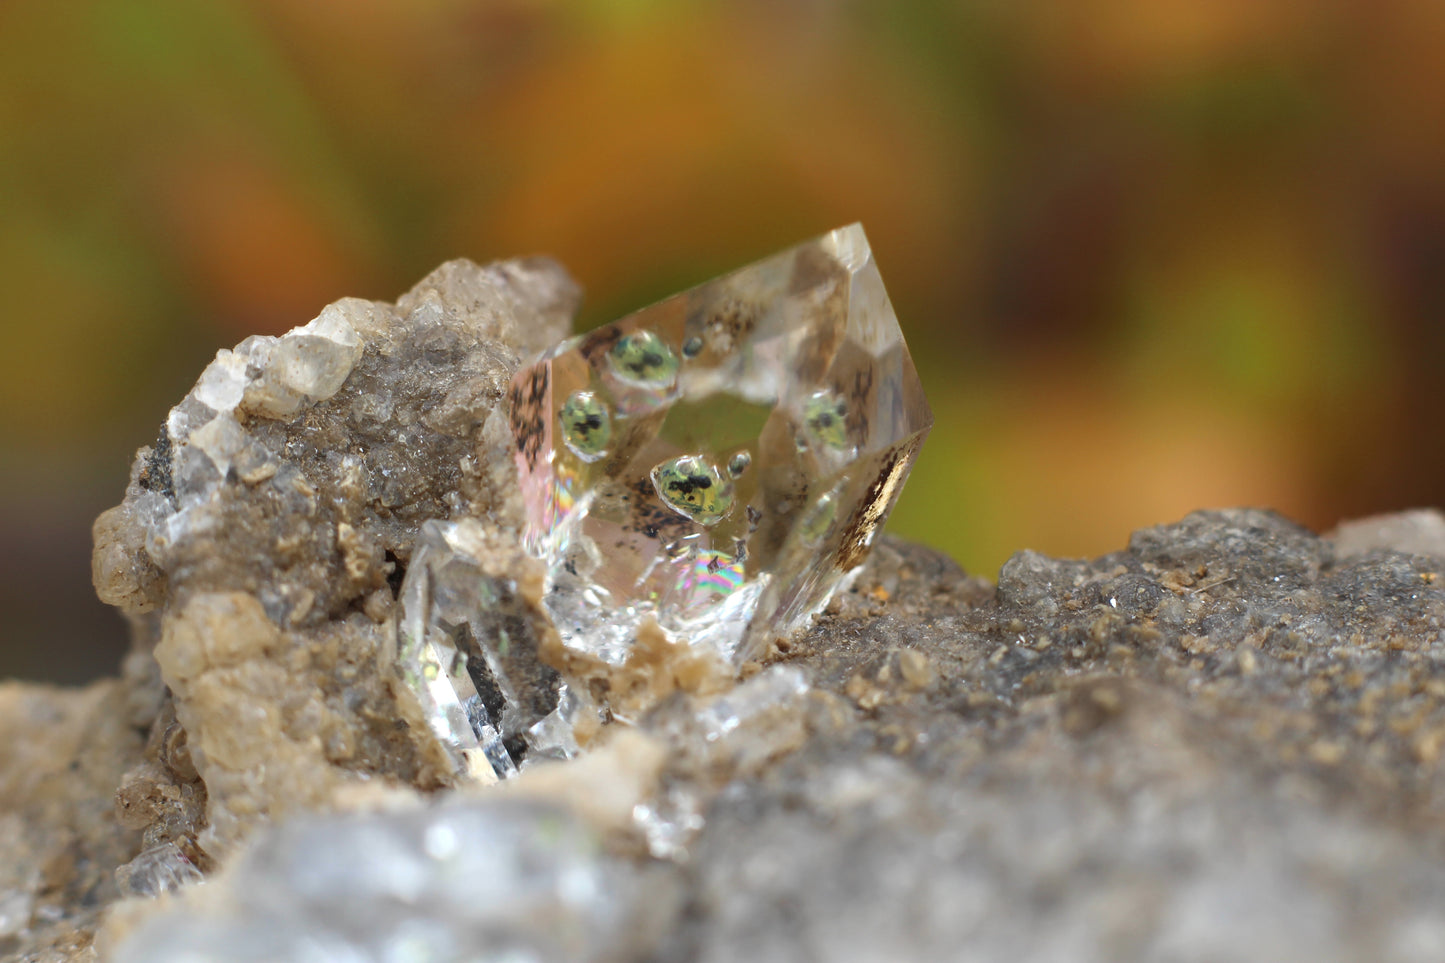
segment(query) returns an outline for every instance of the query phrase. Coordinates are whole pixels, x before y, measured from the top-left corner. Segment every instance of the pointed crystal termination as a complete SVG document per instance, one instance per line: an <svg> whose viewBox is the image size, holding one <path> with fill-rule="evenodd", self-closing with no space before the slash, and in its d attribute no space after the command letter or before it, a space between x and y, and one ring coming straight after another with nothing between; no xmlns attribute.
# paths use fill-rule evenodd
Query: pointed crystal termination
<svg viewBox="0 0 1445 963"><path fill-rule="evenodd" d="M670 634L740 662L759 655L773 639L803 625L862 562L905 480L933 418L861 226L840 229L565 342L516 375L510 392L511 418L528 515L527 548L549 565L545 604L565 643L614 663L625 660L637 628L650 617Z"/></svg>
<svg viewBox="0 0 1445 963"><path fill-rule="evenodd" d="M452 757L457 769L485 782L510 777L525 758L566 757L577 753L570 724L579 708L554 670L537 659L538 637L530 606L520 597L516 580L495 570L506 554L474 519L446 522L432 520L423 525L401 589L397 668L419 705L420 714Z"/></svg>

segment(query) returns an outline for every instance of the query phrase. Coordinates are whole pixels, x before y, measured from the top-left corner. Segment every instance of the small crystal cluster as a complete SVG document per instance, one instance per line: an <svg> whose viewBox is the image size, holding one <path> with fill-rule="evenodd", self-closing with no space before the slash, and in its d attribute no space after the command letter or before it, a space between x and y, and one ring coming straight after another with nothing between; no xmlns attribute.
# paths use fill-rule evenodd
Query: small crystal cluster
<svg viewBox="0 0 1445 963"><path fill-rule="evenodd" d="M253 419L290 419L306 406L335 396L363 352L361 340L342 310L332 305L315 320L280 337L252 336L230 351L223 349L205 370L191 394L169 413L164 436L170 463L162 464L174 493L174 511L163 493L152 493L158 520L164 518L146 545L151 557L165 565L175 544L188 540L195 531L217 523L216 491L237 480L250 487L265 484L297 504L295 511L305 513L308 483L301 473L258 438L246 423ZM268 608L279 618L288 618L297 606L297 599L267 598Z"/></svg>
<svg viewBox="0 0 1445 963"><path fill-rule="evenodd" d="M770 641L801 626L859 566L897 496L931 423L931 413L860 226L830 233L553 348L513 376L508 410L527 516L524 547L545 565L540 611L517 590L524 557L498 567L494 560L507 554L474 519L427 523L422 530L402 587L398 664L427 725L447 748L459 770L482 780L511 776L523 760L574 755L574 727L585 711L609 718L607 696L570 686L538 657L544 635L555 631L569 648L613 667L627 663L645 626L734 664L758 656Z"/></svg>
<svg viewBox="0 0 1445 963"><path fill-rule="evenodd" d="M545 604L566 644L616 665L626 660L637 631L650 619L671 636L738 662L759 656L770 642L806 622L861 562L898 494L933 419L861 226L853 225L815 239L562 344L514 377L510 410L528 515L527 546L550 566Z"/></svg>

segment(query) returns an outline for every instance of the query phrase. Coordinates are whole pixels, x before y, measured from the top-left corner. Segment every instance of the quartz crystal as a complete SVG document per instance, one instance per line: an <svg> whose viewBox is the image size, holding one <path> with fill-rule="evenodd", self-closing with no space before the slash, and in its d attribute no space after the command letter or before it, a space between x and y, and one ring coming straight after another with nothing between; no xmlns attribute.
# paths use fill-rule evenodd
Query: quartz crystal
<svg viewBox="0 0 1445 963"><path fill-rule="evenodd" d="M481 524L473 518L453 522L431 521L423 525L402 587L398 631L398 667L430 728L452 755L459 771L484 781L512 776L520 758L567 757L577 752L568 722L575 707L557 673L537 658L538 642L527 604L519 596L515 579L490 572L485 561L498 553Z"/></svg>
<svg viewBox="0 0 1445 963"><path fill-rule="evenodd" d="M856 224L822 236L559 345L513 378L511 418L528 517L527 546L549 566L545 604L566 644L615 664L625 660L639 626L652 619L667 633L741 663L805 622L859 566L892 507L933 419L862 228Z"/></svg>
<svg viewBox="0 0 1445 963"><path fill-rule="evenodd" d="M173 891L189 884L202 881L204 877L194 860L176 842L166 842L142 851L136 858L116 870L116 882L121 892L129 896L149 897Z"/></svg>
<svg viewBox="0 0 1445 963"><path fill-rule="evenodd" d="M664 715L654 723L653 731L662 734L705 771L713 774L755 768L763 760L786 753L803 742L801 703L810 689L805 672L795 667L774 665L725 693L691 706L691 713L681 720ZM636 804L631 815L653 857L686 863L691 842L704 827L705 799L694 786L675 784L657 792L653 799Z"/></svg>

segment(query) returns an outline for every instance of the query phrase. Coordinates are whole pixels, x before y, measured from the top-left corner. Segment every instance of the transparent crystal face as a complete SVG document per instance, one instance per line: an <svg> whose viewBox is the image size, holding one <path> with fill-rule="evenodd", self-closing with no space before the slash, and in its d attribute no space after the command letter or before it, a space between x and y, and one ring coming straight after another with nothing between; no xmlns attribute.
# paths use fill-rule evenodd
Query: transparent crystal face
<svg viewBox="0 0 1445 963"><path fill-rule="evenodd" d="M479 561L491 551L476 520L465 519L453 522L429 521L422 528L401 591L397 669L415 696L425 720L461 772L484 781L515 775L520 759L567 758L578 752L571 730L580 706L554 671L537 660L537 642L513 580L488 575Z"/></svg>
<svg viewBox="0 0 1445 963"><path fill-rule="evenodd" d="M511 417L528 516L527 548L550 565L546 603L565 643L615 663L624 660L637 627L651 617L668 633L742 662L805 621L860 564L899 493L933 418L861 226L853 224L690 290L558 346L515 377L511 391Z"/></svg>

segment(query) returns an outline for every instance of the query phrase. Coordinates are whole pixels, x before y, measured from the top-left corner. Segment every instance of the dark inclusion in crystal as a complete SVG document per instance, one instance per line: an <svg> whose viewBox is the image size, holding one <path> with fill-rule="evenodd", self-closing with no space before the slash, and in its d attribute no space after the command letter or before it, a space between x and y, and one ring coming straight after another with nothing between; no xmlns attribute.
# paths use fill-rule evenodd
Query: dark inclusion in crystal
<svg viewBox="0 0 1445 963"><path fill-rule="evenodd" d="M835 449L847 448L848 443L848 430L847 426L848 408L847 401L828 392L819 392L809 398L805 410L804 422L809 435L820 444Z"/></svg>
<svg viewBox="0 0 1445 963"><path fill-rule="evenodd" d="M167 426L163 425L156 441L144 463L138 481L139 485L146 490L160 494L168 498L174 499L172 467L172 443Z"/></svg>
<svg viewBox="0 0 1445 963"><path fill-rule="evenodd" d="M547 400L550 383L549 372L543 368L534 368L523 378L514 379L508 393L510 421L518 454L527 464L535 466L543 454L546 443Z"/></svg>

